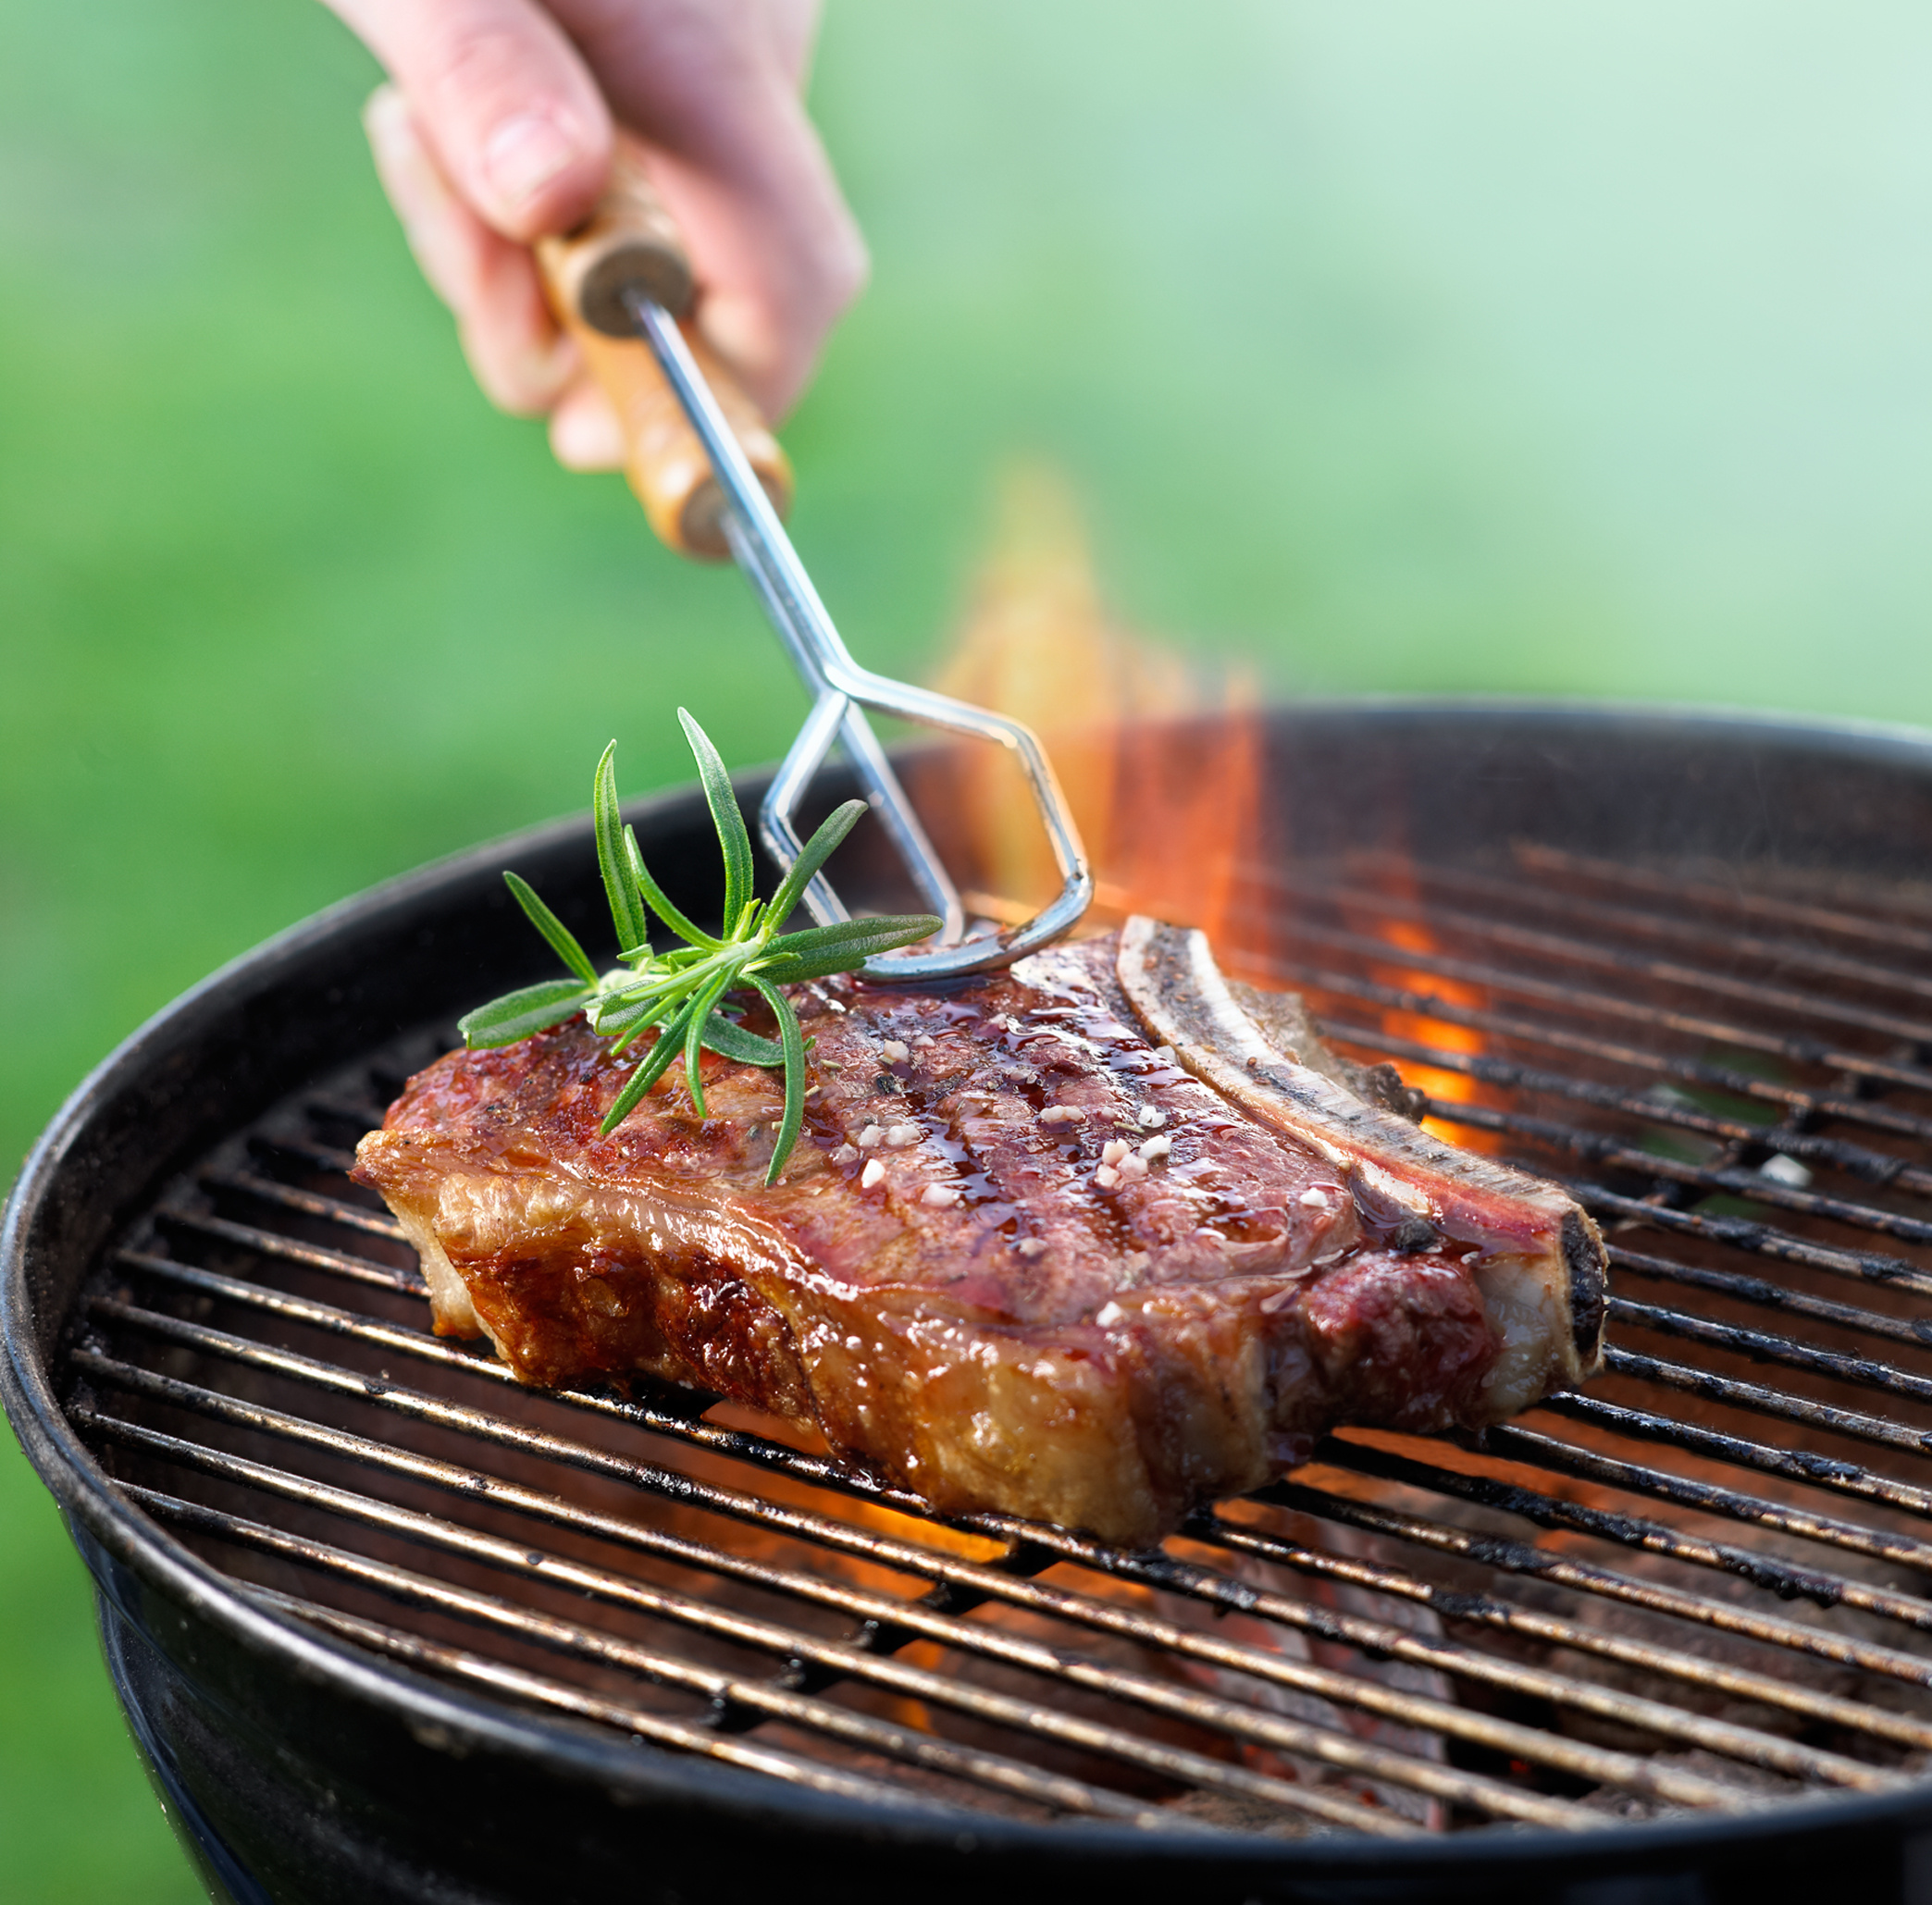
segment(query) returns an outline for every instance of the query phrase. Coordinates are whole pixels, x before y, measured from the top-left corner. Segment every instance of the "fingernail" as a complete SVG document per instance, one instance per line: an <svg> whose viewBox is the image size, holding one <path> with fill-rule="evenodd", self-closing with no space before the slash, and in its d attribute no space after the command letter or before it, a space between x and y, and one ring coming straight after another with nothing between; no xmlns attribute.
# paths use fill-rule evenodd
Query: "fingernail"
<svg viewBox="0 0 1932 1905"><path fill-rule="evenodd" d="M396 87L386 82L375 88L366 98L363 110L363 124L372 143L389 144L396 141L408 118L408 109Z"/></svg>
<svg viewBox="0 0 1932 1905"><path fill-rule="evenodd" d="M552 413L549 435L554 456L567 468L582 471L601 471L623 467L626 449L618 417L597 388L581 386L572 390Z"/></svg>
<svg viewBox="0 0 1932 1905"><path fill-rule="evenodd" d="M486 143L483 164L489 181L510 209L521 210L576 159L579 150L554 119L546 115L536 114L515 117L498 127Z"/></svg>
<svg viewBox="0 0 1932 1905"><path fill-rule="evenodd" d="M372 93L365 107L363 124L383 181L393 192L399 188L406 192L416 189L426 160L407 106L395 90L386 86Z"/></svg>

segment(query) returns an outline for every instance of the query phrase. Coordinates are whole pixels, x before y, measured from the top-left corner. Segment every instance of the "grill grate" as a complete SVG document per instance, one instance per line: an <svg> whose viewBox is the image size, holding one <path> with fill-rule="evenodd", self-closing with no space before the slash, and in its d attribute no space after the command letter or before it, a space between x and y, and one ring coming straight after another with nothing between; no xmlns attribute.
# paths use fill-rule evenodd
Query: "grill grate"
<svg viewBox="0 0 1932 1905"><path fill-rule="evenodd" d="M1604 1377L1470 1444L1344 1430L1281 1484L1199 1515L1159 1552L1122 1553L1070 1532L990 1515L944 1523L770 1425L681 1391L534 1395L491 1358L428 1335L420 1277L396 1224L344 1177L351 1144L431 1044L419 1040L289 1102L174 1186L98 1278L67 1366L70 1415L130 1497L269 1607L401 1664L582 1724L866 1800L1180 1828L1405 1837L1513 1823L1584 1832L1675 1809L1733 1812L1812 1793L1889 1790L1916 1776L1932 1744L1932 940L1907 894L1607 862L1527 847L1484 868L1425 868L1375 855L1246 880L1220 950L1232 970L1303 989L1337 1041L1421 1082L1441 1129L1568 1182L1612 1241L1611 1342Z"/></svg>

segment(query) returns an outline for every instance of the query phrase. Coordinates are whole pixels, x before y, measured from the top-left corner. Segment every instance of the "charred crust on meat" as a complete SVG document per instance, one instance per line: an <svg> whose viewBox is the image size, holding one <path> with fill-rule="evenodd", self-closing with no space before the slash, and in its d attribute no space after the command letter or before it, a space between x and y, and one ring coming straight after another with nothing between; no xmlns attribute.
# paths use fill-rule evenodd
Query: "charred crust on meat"
<svg viewBox="0 0 1932 1905"><path fill-rule="evenodd" d="M1426 1114L1427 1097L1422 1091L1406 1084L1395 1066L1386 1061L1360 1067L1341 1057L1327 1045L1300 995L1293 993L1272 993L1232 980L1226 988L1233 1000L1282 1057L1332 1080L1366 1102L1415 1124ZM1258 1070L1262 1060L1252 1058L1246 1062L1248 1070Z"/></svg>
<svg viewBox="0 0 1932 1905"><path fill-rule="evenodd" d="M1406 1084L1395 1067L1391 1062L1384 1061L1367 1067L1343 1067L1344 1070L1353 1074L1352 1082L1357 1095L1411 1122L1419 1124L1427 1111L1427 1095L1421 1089Z"/></svg>
<svg viewBox="0 0 1932 1905"><path fill-rule="evenodd" d="M1579 1361L1587 1370L1594 1367L1602 1353L1602 1334L1606 1310L1607 1252L1594 1223L1580 1210L1573 1210L1565 1216L1561 1234L1562 1250L1568 1279L1568 1293L1573 1341Z"/></svg>

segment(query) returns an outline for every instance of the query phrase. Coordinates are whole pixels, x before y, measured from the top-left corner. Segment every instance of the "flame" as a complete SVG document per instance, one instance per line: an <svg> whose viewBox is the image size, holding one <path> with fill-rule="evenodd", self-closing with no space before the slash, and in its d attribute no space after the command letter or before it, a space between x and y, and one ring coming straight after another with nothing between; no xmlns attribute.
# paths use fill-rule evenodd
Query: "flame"
<svg viewBox="0 0 1932 1905"><path fill-rule="evenodd" d="M1041 736L1096 866L1097 899L1088 922L1098 928L1137 910L1207 931L1226 970L1267 984L1272 943L1263 833L1267 775L1263 731L1253 677L1233 672L1216 679L1119 627L1104 608L1078 503L1065 476L1047 464L1014 464L998 484L994 533L939 687L1024 720ZM942 851L982 883L966 896L973 909L1006 922L1027 917L1058 890L1059 878L1022 776L997 750L978 748L947 759L945 786L924 801ZM1392 1036L1474 1055L1485 1047L1477 1032L1410 1011L1381 1010L1380 1028ZM1458 1071L1403 1060L1404 1078L1445 1103L1485 1103L1488 1089ZM1353 923L1398 952L1433 953L1438 942L1421 922L1377 912ZM1404 867L1379 858L1376 878L1392 897L1420 897ZM1485 1002L1475 987L1430 975L1421 983L1445 1000L1476 1008ZM1381 983L1413 989L1418 974L1396 963L1369 969ZM1492 1149L1487 1133L1430 1124L1448 1141Z"/></svg>
<svg viewBox="0 0 1932 1905"><path fill-rule="evenodd" d="M1468 1055L1480 1055L1486 1042L1476 1030L1407 1010L1385 1008L1377 1015L1381 1030L1390 1036ZM1480 1104L1499 1102L1489 1089L1468 1074L1404 1058L1399 1067L1405 1082L1426 1092L1430 1098L1445 1103ZM1480 1008L1486 1002L1481 992L1467 983L1430 973L1418 975L1410 968L1376 966L1370 971L1381 983L1411 988L1419 976L1431 993L1448 1003ZM1441 950L1435 936L1418 921L1385 918L1378 922L1380 935L1395 946L1425 956ZM1423 1120L1424 1128L1446 1142L1468 1149L1492 1151L1499 1148L1493 1134L1431 1118Z"/></svg>
<svg viewBox="0 0 1932 1905"><path fill-rule="evenodd" d="M1252 681L1237 675L1211 687L1177 657L1131 636L1109 620L1101 601L1079 506L1066 478L1050 465L1030 461L1010 466L999 484L995 531L970 607L937 685L946 691L1017 716L1036 731L1048 753L1096 871L1096 924L1138 909L1224 936L1262 800L1262 747ZM943 846L979 874L970 903L994 919L1023 919L1057 892L1059 882L1023 781L1013 765L992 749L975 749L948 769L946 798L927 804L954 817ZM1190 725L1192 714L1219 718Z"/></svg>

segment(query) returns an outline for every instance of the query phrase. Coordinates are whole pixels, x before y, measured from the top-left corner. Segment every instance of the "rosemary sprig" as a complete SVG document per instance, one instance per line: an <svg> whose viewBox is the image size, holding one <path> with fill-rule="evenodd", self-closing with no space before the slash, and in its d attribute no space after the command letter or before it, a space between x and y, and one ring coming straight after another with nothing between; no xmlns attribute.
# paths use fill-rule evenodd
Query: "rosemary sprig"
<svg viewBox="0 0 1932 1905"><path fill-rule="evenodd" d="M600 761L594 782L593 818L600 867L619 944L621 968L600 973L572 933L514 871L503 875L516 901L573 975L509 993L464 1016L459 1028L469 1049L504 1046L584 1013L621 1055L650 1029L658 1034L601 1122L603 1135L613 1131L677 1056L683 1056L693 1107L705 1115L699 1054L705 1047L739 1062L785 1070L785 1110L765 1181L774 1183L796 1142L803 1119L805 1041L783 986L858 968L872 955L925 937L941 923L933 915L899 915L854 920L783 934L779 930L823 864L867 809L861 800L847 801L820 826L768 903L754 897L751 842L721 758L697 722L682 708L677 714L693 753L723 852L725 882L722 935L708 934L675 907L646 868L632 829L623 823L616 796L613 741ZM770 1041L741 1027L727 996L746 989L764 999L777 1021L781 1038ZM651 913L683 943L660 955L650 945Z"/></svg>

